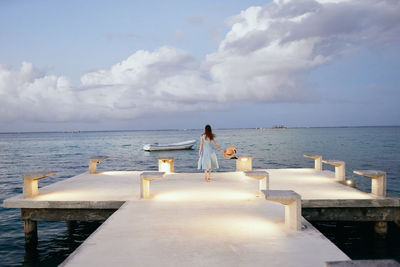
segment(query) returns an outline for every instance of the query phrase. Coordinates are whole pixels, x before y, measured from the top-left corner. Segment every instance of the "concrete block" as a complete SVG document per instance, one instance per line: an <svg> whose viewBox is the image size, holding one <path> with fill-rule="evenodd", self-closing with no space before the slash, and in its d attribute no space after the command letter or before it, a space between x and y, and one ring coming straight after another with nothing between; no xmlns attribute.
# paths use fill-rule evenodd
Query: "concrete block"
<svg viewBox="0 0 400 267"><path fill-rule="evenodd" d="M266 190L262 192L264 192L266 199L272 201L280 203L285 205L285 224L289 229L300 231L301 229L301 196L295 192L291 190Z"/></svg>
<svg viewBox="0 0 400 267"><path fill-rule="evenodd" d="M140 174L140 187L141 189L140 194L141 198L145 198L145 199L150 197L150 181L162 178L165 174L165 172L144 172Z"/></svg>
<svg viewBox="0 0 400 267"><path fill-rule="evenodd" d="M377 196L384 197L386 196L386 172L375 170L354 170L353 172L361 176L367 177L372 179L371 184L371 193Z"/></svg>
<svg viewBox="0 0 400 267"><path fill-rule="evenodd" d="M89 173L92 174L96 174L97 172L97 163L99 163L108 159L107 157L102 157L100 158L90 158L89 161Z"/></svg>
<svg viewBox="0 0 400 267"><path fill-rule="evenodd" d="M140 181L141 183L141 198L149 198L150 192L150 181L148 180L146 180L142 178Z"/></svg>
<svg viewBox="0 0 400 267"><path fill-rule="evenodd" d="M260 191L265 190L269 190L269 176L268 172L264 171L246 171L244 172L246 176L259 180L259 189Z"/></svg>
<svg viewBox="0 0 400 267"><path fill-rule="evenodd" d="M172 157L161 157L159 158L158 159L158 171L161 172L166 172L170 173L174 172L174 158Z"/></svg>
<svg viewBox="0 0 400 267"><path fill-rule="evenodd" d="M245 156L247 157L238 157L236 161L236 171L252 171L252 160L253 158L249 156Z"/></svg>
<svg viewBox="0 0 400 267"><path fill-rule="evenodd" d="M323 160L322 162L326 164L331 165L335 167L335 178L342 182L345 182L346 178L345 177L345 163L344 161L332 160Z"/></svg>
<svg viewBox="0 0 400 267"><path fill-rule="evenodd" d="M38 180L55 174L55 172L51 172L49 173L29 174L24 174L22 175L23 181L23 194L24 198L32 198L38 195Z"/></svg>
<svg viewBox="0 0 400 267"><path fill-rule="evenodd" d="M322 155L312 155L304 154L304 157L312 159L314 159L314 165L315 170L320 170L318 171L322 170Z"/></svg>

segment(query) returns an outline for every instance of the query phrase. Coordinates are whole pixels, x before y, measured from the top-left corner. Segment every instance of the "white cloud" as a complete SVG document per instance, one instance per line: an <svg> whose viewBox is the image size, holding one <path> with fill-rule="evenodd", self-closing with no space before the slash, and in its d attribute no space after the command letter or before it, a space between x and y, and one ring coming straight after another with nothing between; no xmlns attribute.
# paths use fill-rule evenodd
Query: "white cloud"
<svg viewBox="0 0 400 267"><path fill-rule="evenodd" d="M48 75L25 61L19 71L0 65L0 121L5 122L12 120L43 121L91 121L101 119L128 119L148 114L154 114L164 112L180 112L216 108L221 108L225 104L233 101L268 102L292 102L307 101L314 92L308 81L308 74L314 69L361 46L370 45L378 46L390 42L399 42L400 30L400 1L380 0L346 1L277 0L262 7L252 7L229 19L231 29L220 43L217 51L206 56L205 60L199 61L185 51L170 47L162 47L152 52L141 50L136 52L125 60L106 69L83 74L79 86L72 86L67 77Z"/></svg>
<svg viewBox="0 0 400 267"><path fill-rule="evenodd" d="M378 42L399 41L400 31L400 4L396 1L338 1L334 4L330 3L325 4L307 0L297 1L287 1L276 1L263 7L251 7L230 19L232 27L220 45L218 51L208 56L207 60L210 65L210 72L214 81L218 82L226 99L245 100L252 101L256 100L268 102L275 101L300 101L313 94L311 85L306 81L310 71L344 53L350 49L362 45L378 44Z"/></svg>
<svg viewBox="0 0 400 267"><path fill-rule="evenodd" d="M4 66L0 66L0 105L1 121L6 121L17 120L21 118L34 121L57 121L70 116L76 98L70 90L68 79L64 77L48 76L44 75L40 70L34 68L32 64L24 61L19 71L14 71L9 69Z"/></svg>

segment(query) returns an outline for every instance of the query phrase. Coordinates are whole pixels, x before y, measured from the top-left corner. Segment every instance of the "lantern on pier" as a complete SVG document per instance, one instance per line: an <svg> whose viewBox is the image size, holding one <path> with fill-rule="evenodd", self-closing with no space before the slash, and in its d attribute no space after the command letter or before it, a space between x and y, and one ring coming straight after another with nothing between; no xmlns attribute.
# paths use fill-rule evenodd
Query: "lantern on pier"
<svg viewBox="0 0 400 267"><path fill-rule="evenodd" d="M160 172L164 172L169 173L174 172L174 158L172 157L164 157L162 158L158 158L158 171Z"/></svg>
<svg viewBox="0 0 400 267"><path fill-rule="evenodd" d="M236 171L251 171L252 169L252 157L248 156L244 157L238 157L236 161Z"/></svg>

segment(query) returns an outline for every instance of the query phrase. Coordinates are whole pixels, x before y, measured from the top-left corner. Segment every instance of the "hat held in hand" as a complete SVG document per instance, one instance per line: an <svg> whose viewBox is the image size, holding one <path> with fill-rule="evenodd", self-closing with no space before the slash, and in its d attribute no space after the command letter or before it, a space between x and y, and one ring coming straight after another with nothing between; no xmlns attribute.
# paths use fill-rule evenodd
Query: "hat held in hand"
<svg viewBox="0 0 400 267"><path fill-rule="evenodd" d="M224 158L229 159L233 158L235 156L236 152L236 147L234 146L231 146L227 147L224 151Z"/></svg>

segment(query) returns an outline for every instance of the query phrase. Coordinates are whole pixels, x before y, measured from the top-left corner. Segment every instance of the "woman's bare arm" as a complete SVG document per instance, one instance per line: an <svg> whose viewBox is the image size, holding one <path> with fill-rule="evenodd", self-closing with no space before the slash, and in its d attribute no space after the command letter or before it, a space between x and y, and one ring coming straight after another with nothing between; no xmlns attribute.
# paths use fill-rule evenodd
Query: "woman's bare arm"
<svg viewBox="0 0 400 267"><path fill-rule="evenodd" d="M212 140L212 141L216 148L222 152L224 152L224 150L223 150L216 144L215 140Z"/></svg>

